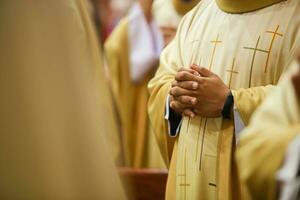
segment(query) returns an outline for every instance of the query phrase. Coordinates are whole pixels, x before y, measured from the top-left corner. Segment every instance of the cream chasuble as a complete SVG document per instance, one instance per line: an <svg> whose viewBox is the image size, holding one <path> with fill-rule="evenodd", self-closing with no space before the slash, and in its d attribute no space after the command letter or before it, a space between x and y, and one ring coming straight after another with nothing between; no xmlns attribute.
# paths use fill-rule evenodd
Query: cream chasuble
<svg viewBox="0 0 300 200"><path fill-rule="evenodd" d="M300 134L300 108L292 83L288 81L279 86L274 93L270 95L257 111L251 120L250 125L242 133L241 141L238 147L237 154L237 161L241 180L244 190L245 188L244 199L254 199L273 200L277 199L277 193L279 188L276 182L276 175L278 171L283 165L288 145L294 138L296 136Z"/></svg>
<svg viewBox="0 0 300 200"><path fill-rule="evenodd" d="M1 68L0 79L0 88L1 92L0 105L0 199L48 200L57 199L71 200L88 199L126 199L116 170L113 164L114 155L108 148L113 145L107 140L107 136L117 136L117 129L113 113L108 85L105 79L98 43L84 0L63 1L31 0L0 0L0 64Z"/></svg>
<svg viewBox="0 0 300 200"><path fill-rule="evenodd" d="M130 21L129 16L121 20L121 21L110 36L105 44L105 51L107 59L113 91L114 97L117 105L117 109L120 116L121 122L122 138L123 138L125 158L125 165L128 166L138 168L148 167L155 168L165 168L165 164L163 160L153 133L149 125L149 119L147 113L147 104L149 96L147 86L148 81L152 78L154 73L150 73L142 80L135 82L132 78L132 70L140 70L136 67L132 68L130 60L131 56L130 35ZM140 49L140 51L149 51L149 49ZM138 41L141 42L148 42L146 41Z"/></svg>
<svg viewBox="0 0 300 200"><path fill-rule="evenodd" d="M162 54L160 67L156 75L148 85L151 94L149 105L150 120L157 136L161 150L166 161L171 160L167 190L167 199L238 199L241 195L237 176L236 167L233 163L233 155L235 148L234 128L233 121L220 118L212 118L208 119L199 117L192 119L184 117L179 135L175 139L175 144L173 149L173 139L167 135L167 122L164 118L166 98L177 70L182 67L189 67L194 63L207 68L221 77L233 91L235 105L246 125L252 113L264 98L267 92L272 89L272 85L277 83L281 75L286 69L293 58L295 52L299 45L298 23L295 19L300 11L299 0L289 0L252 12L241 14L230 14L222 10L213 0L205 0L200 2L196 8L184 17L179 27L176 38L165 50ZM236 12L240 11L235 7Z"/></svg>

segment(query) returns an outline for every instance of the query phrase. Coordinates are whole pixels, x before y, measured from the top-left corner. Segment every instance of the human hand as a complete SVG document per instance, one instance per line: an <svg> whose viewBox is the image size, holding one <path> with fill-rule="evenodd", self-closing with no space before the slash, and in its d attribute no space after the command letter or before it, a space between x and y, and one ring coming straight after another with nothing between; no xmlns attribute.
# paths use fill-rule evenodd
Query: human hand
<svg viewBox="0 0 300 200"><path fill-rule="evenodd" d="M194 113L203 117L220 117L227 97L230 90L218 76L205 68L194 65L191 67L192 71L198 72L199 75L197 76L191 73L186 72L182 73L177 73L175 80L177 81L170 91L170 94L174 96L177 101L183 104L188 104L192 105L192 110ZM197 84L197 88L195 87Z"/></svg>
<svg viewBox="0 0 300 200"><path fill-rule="evenodd" d="M169 94L170 96L170 106L176 113L191 117L195 117L195 114L192 110L194 104L195 105L197 101L198 100L194 97L184 96L176 96L178 95L172 93L171 91L179 89L178 86L178 81L176 80L172 82L172 87ZM176 75L176 77L181 77L188 76L193 74L198 77L199 73L190 69L180 68L182 69L179 69ZM188 86L197 90L198 84L197 82L189 81L183 81L182 85L187 87Z"/></svg>

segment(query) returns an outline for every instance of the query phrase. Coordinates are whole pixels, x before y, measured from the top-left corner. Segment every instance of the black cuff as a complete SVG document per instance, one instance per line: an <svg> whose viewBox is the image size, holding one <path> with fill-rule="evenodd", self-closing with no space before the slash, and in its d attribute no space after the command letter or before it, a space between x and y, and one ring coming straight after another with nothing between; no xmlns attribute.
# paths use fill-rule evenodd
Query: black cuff
<svg viewBox="0 0 300 200"><path fill-rule="evenodd" d="M170 130L170 134L171 136L175 136L176 134L176 130L177 132L178 127L180 124L182 117L183 116L177 113L173 110L171 109L173 108L169 107L169 114Z"/></svg>
<svg viewBox="0 0 300 200"><path fill-rule="evenodd" d="M231 119L232 107L233 109L234 102L234 98L231 91L230 91L228 95L223 108L222 113L223 118L227 119Z"/></svg>

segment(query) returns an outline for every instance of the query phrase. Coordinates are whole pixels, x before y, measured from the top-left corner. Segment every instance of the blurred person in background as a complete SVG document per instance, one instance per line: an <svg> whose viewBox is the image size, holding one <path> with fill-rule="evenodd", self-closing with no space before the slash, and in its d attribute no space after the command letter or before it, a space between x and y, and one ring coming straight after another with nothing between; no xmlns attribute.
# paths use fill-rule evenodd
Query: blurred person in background
<svg viewBox="0 0 300 200"><path fill-rule="evenodd" d="M163 46L163 39L156 24L153 20L151 11L152 5L152 0L139 0L134 3L126 17L124 17L105 43L105 49L112 87L121 121L121 126L124 142L125 161L126 166L138 168L149 167L163 168L164 166L154 139L150 140L149 127L147 113L147 99L148 101L147 84L148 80L152 77L158 63L159 56ZM151 164L148 158L154 148L157 150L154 158L158 160ZM151 140L151 144L147 143Z"/></svg>
<svg viewBox="0 0 300 200"><path fill-rule="evenodd" d="M102 39L102 42L106 42L105 41L119 22L126 14L131 5L133 0L90 0L94 14L94 19L99 33L99 37Z"/></svg>
<svg viewBox="0 0 300 200"><path fill-rule="evenodd" d="M191 1L187 2L181 1L170 1L166 0L166 5L154 0L154 7L152 6L153 0L140 0L134 2L127 16L123 18L105 43L105 49L112 87L121 123L120 122L123 137L126 166L138 168L146 167L159 168L165 168L165 164L162 159L155 140L150 127L147 111L148 94L147 87L147 83L153 76L157 68L161 52L163 48L176 35L176 28L183 14L193 7L199 1ZM176 7L181 9L180 15L176 10Z"/></svg>

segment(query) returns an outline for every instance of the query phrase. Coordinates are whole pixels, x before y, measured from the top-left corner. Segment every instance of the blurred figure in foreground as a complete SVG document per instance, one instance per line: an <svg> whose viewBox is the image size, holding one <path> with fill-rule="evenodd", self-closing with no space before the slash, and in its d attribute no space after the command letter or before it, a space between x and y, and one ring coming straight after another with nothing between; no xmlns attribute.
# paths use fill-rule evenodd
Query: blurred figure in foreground
<svg viewBox="0 0 300 200"><path fill-rule="evenodd" d="M300 160L300 103L300 74L299 65L295 61L293 68L298 70L293 77L282 83L272 95L270 95L253 117L248 128L243 132L237 153L237 160L239 167L241 180L245 189L245 199L266 200L280 199L283 200L294 200L299 199L300 177L299 178ZM300 62L300 54L297 62Z"/></svg>
<svg viewBox="0 0 300 200"><path fill-rule="evenodd" d="M117 131L107 84L105 80L97 40L86 7L84 0L64 1L2 0L0 4L0 64L1 68L0 79L1 96L0 101L0 178L0 199L117 199L126 199L118 176L113 163L114 155L108 147L107 136L114 135Z"/></svg>

